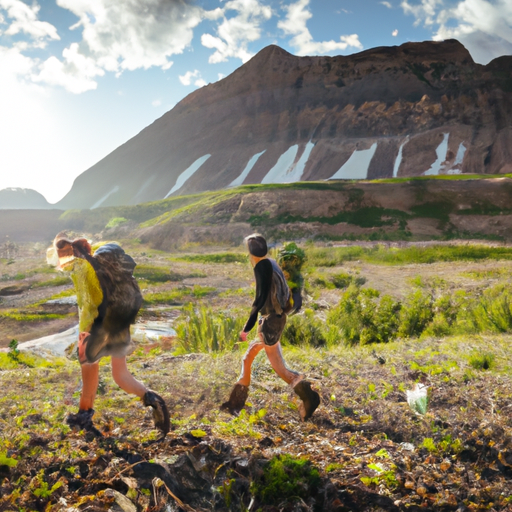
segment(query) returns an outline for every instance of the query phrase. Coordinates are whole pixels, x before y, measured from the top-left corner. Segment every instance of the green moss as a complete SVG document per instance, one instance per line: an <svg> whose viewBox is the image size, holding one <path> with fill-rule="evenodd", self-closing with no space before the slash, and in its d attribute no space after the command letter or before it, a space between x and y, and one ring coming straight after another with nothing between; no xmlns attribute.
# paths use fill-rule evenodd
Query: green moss
<svg viewBox="0 0 512 512"><path fill-rule="evenodd" d="M255 497L263 504L276 506L284 502L306 500L317 495L321 481L319 472L307 458L298 458L285 454L276 456L268 462L264 468L261 478L251 484L251 490Z"/></svg>

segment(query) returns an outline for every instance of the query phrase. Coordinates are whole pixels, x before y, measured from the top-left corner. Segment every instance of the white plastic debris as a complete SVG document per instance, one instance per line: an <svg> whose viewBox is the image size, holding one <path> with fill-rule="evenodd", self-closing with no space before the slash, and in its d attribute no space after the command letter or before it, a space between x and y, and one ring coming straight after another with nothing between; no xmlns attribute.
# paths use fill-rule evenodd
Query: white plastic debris
<svg viewBox="0 0 512 512"><path fill-rule="evenodd" d="M416 383L414 390L406 390L407 401L411 409L423 415L427 412L428 398L428 387L420 383Z"/></svg>

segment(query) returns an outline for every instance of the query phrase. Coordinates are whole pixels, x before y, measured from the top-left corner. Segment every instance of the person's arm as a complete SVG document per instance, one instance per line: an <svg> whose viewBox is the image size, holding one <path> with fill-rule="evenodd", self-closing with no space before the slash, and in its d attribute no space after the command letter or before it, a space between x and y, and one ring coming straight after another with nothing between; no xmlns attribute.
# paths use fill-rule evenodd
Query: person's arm
<svg viewBox="0 0 512 512"><path fill-rule="evenodd" d="M267 259L263 259L257 263L257 264L254 268L254 273L256 281L256 296L252 306L250 315L243 329L242 333L248 333L255 325L259 312L263 307L270 293L273 271L271 262Z"/></svg>

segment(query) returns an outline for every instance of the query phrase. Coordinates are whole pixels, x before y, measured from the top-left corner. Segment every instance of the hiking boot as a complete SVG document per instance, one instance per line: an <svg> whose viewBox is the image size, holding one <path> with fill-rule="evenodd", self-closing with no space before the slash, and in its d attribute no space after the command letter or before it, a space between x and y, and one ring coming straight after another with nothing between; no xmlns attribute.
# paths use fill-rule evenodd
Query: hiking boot
<svg viewBox="0 0 512 512"><path fill-rule="evenodd" d="M240 412L245 405L248 395L248 387L244 385L236 383L232 390L228 401L223 403L220 409L228 412L233 415L238 416Z"/></svg>
<svg viewBox="0 0 512 512"><path fill-rule="evenodd" d="M66 419L66 423L71 427L77 427L81 430L84 430L90 432L98 437L102 436L101 432L95 427L92 421L92 417L95 411L93 409L85 410L79 409L78 413L74 414L69 414Z"/></svg>
<svg viewBox="0 0 512 512"><path fill-rule="evenodd" d="M163 434L164 438L170 429L170 418L168 409L163 399L156 393L154 391L148 390L144 395L142 399L144 405L147 406L152 407L153 411L152 411L155 428L159 429Z"/></svg>
<svg viewBox="0 0 512 512"><path fill-rule="evenodd" d="M320 404L320 398L319 394L315 391L311 389L311 382L304 380L302 380L293 388L296 394L298 395L302 402L299 406L299 413L303 422L309 419Z"/></svg>

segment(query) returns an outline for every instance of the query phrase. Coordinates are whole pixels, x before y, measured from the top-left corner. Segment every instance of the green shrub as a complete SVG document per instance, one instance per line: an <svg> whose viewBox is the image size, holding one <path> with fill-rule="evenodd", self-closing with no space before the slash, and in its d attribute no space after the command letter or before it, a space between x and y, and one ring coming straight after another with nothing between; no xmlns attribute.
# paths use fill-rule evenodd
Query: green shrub
<svg viewBox="0 0 512 512"><path fill-rule="evenodd" d="M398 319L397 315L400 310L400 304L391 297L386 295L379 299L379 292L371 288L362 289L352 284L343 295L338 305L329 312L327 323L332 329L329 337L329 341L335 341L336 331L347 344L352 345L360 343L365 344L377 342L387 342L394 338L398 325Z"/></svg>
<svg viewBox="0 0 512 512"><path fill-rule="evenodd" d="M211 309L202 305L195 308L191 303L183 307L183 317L177 321L175 326L176 332L176 339L179 347L178 353L217 352L227 350L232 350L238 341L238 337L245 324L245 317L239 317L229 313L219 312L215 312Z"/></svg>
<svg viewBox="0 0 512 512"><path fill-rule="evenodd" d="M263 504L277 506L282 503L287 503L293 501L307 500L317 494L321 481L319 472L308 459L302 458L298 458L285 454L274 456L264 467L262 476L251 485L251 491L256 498Z"/></svg>
<svg viewBox="0 0 512 512"><path fill-rule="evenodd" d="M309 346L318 347L326 345L327 341L327 337L324 331L323 324L314 314L313 310L306 310L302 313L289 317L282 336L282 340L284 344L299 346Z"/></svg>
<svg viewBox="0 0 512 512"><path fill-rule="evenodd" d="M479 353L481 352L475 352L469 356L469 363L474 369L481 370L487 370L494 366L495 354L488 352Z"/></svg>
<svg viewBox="0 0 512 512"><path fill-rule="evenodd" d="M420 336L434 317L433 308L433 300L432 295L421 290L416 290L407 296L400 310L399 321L399 327L397 333L399 337L406 338Z"/></svg>
<svg viewBox="0 0 512 512"><path fill-rule="evenodd" d="M114 228L124 223L128 222L128 219L127 219L123 217L115 217L111 219L108 222L105 227L106 229L113 228Z"/></svg>
<svg viewBox="0 0 512 512"><path fill-rule="evenodd" d="M497 285L484 291L481 296L472 302L463 317L472 332L485 332L496 333L509 332L512 328L512 289L510 285Z"/></svg>

